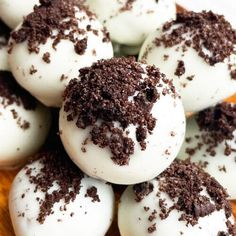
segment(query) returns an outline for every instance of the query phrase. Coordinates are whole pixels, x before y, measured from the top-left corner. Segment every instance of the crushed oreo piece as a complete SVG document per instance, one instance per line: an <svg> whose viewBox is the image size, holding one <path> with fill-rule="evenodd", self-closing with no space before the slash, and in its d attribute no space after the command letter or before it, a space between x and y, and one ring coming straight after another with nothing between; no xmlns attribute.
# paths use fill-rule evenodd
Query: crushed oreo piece
<svg viewBox="0 0 236 236"><path fill-rule="evenodd" d="M178 64L175 72L175 75L179 76L179 77L183 75L184 73L185 75L185 66L184 61L180 60L179 62L178 60Z"/></svg>
<svg viewBox="0 0 236 236"><path fill-rule="evenodd" d="M100 199L98 194L97 193L97 188L94 186L90 187L92 188L87 189L87 194L86 192L85 197L88 197L92 198L92 202L100 202Z"/></svg>
<svg viewBox="0 0 236 236"><path fill-rule="evenodd" d="M231 154L231 152L235 150L230 147L225 141L234 139L234 134L233 134L236 129L236 105L224 102L224 103L219 104L214 107L208 108L202 111L197 115L196 120L200 130L201 132L202 130L201 141L203 144L207 145L207 152L214 157L215 153L215 148L222 142L225 146L225 155L227 156ZM200 147L196 147L197 149Z"/></svg>
<svg viewBox="0 0 236 236"><path fill-rule="evenodd" d="M133 186L133 190L135 195L135 200L138 202L142 201L142 200L152 192L153 192L153 188L154 188L153 184L149 182L145 182L143 183L137 184Z"/></svg>
<svg viewBox="0 0 236 236"><path fill-rule="evenodd" d="M136 0L126 0L125 4L121 9L120 7L120 12L129 11L133 8L133 5Z"/></svg>
<svg viewBox="0 0 236 236"><path fill-rule="evenodd" d="M56 47L60 42L62 40L68 40L74 44L75 52L81 55L83 54L87 46L87 41L78 39L78 35L86 35L86 27L80 28L80 22L84 21L84 18L78 19L76 16L76 11L83 11L87 15L90 20L95 20L95 15L88 10L83 4L83 0L52 0L48 1L44 0L40 0L41 5L34 7L34 11L32 13L25 17L21 27L12 33L11 37L13 41L9 51L10 53L14 43L18 43L27 42L29 52L39 53L39 44L45 44L50 37L53 41L52 46L56 51ZM106 39L110 42L108 34Z"/></svg>
<svg viewBox="0 0 236 236"><path fill-rule="evenodd" d="M224 188L213 178L209 174L205 172L201 169L195 164L189 162L189 160L185 161L177 160L159 176L156 178L159 182L159 191L166 193L174 203L168 210L166 204L164 211L168 213L163 219L167 218L172 210L176 210L182 212L181 216L179 220L188 222L186 224L196 225L199 219L208 215L215 211L219 211L224 208L226 219L230 218L232 215L232 211L230 203L227 199L228 195ZM209 196L202 195L202 190L206 191Z"/></svg>
<svg viewBox="0 0 236 236"><path fill-rule="evenodd" d="M39 173L35 175L33 173L33 169L31 169L30 165L25 167L26 175L28 176L30 183L35 185L35 192L40 191L46 194L44 199L39 199L40 209L39 214L36 220L41 224L43 224L49 215L53 214L53 206L57 203L63 200L64 205L60 207L60 211L66 211L66 207L69 203L75 201L76 197L80 192L81 186L81 180L83 179L84 175L72 162L64 152L64 151L58 149L57 151L50 151L39 154L38 157L40 157L39 161L42 166ZM50 190L56 182L58 189L51 192Z"/></svg>
<svg viewBox="0 0 236 236"><path fill-rule="evenodd" d="M1 105L5 107L6 107L10 105L15 104L19 106L23 106L26 110L35 110L37 105L35 99L26 91L19 86L10 72L4 71L0 71L0 97L2 97L1 101Z"/></svg>
<svg viewBox="0 0 236 236"><path fill-rule="evenodd" d="M150 66L143 67L132 58L114 58L107 60L101 60L95 63L90 67L80 69L80 76L79 80L75 79L71 80L64 93L64 110L67 115L67 120L71 121L75 120L78 128L84 129L91 126L90 138L94 144L102 148L108 147L112 153L111 159L118 165L128 165L130 157L134 152L134 140L131 139L126 132L129 125L136 125L136 139L139 143L142 150L146 149L146 137L151 134L156 125L156 119L152 116L151 111L153 106L158 100L161 97L157 90L157 84L163 83L163 95L177 96L174 87L171 82L164 77L156 67Z"/></svg>

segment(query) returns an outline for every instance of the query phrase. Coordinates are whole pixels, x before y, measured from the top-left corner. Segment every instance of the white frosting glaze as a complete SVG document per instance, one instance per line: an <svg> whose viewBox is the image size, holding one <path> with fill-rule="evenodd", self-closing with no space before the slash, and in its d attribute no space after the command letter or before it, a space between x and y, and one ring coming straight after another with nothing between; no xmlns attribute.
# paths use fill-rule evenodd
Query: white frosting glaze
<svg viewBox="0 0 236 236"><path fill-rule="evenodd" d="M176 9L175 8L175 4L173 0L161 0L157 1L153 0L136 0L131 4L132 6L130 10L120 10L126 6L127 0L111 0L107 1L101 0L86 0L86 2L92 11L96 13L99 19L107 28L110 33L112 40L118 43L133 46L140 45L148 34L153 31L159 26L165 22L175 18Z"/></svg>
<svg viewBox="0 0 236 236"><path fill-rule="evenodd" d="M228 58L226 58L224 62L215 64L214 66L211 66L203 60L193 48L189 47L187 51L183 53L181 46L182 44L167 48L162 45L157 47L153 42L155 38L159 38L162 34L162 30L159 29L147 38L142 47L139 56L139 60L145 59L146 63L151 65L153 64L160 68L161 71L166 74L168 78L172 78L177 90L181 95L185 111L188 112L197 112L215 104L234 94L236 90L236 81L231 78L229 69L228 68ZM185 67L185 74L179 77L175 73L179 60L184 61ZM230 62L235 65L236 63L236 55L233 54L230 58ZM189 76L194 76L190 82L187 78ZM169 56L167 60L164 59L165 55Z"/></svg>
<svg viewBox="0 0 236 236"><path fill-rule="evenodd" d="M182 213L176 210L172 210L169 215L166 219L162 220L159 215L161 213L161 209L159 206L159 200L164 198L168 208L173 205L173 202L166 193L160 191L160 195L156 196L157 192L159 192L159 185L158 181L154 179L150 182L153 183L154 187L153 191L140 202L136 202L132 187L131 185L126 189L121 198L118 211L118 223L121 236L150 236L148 235L157 236L167 235L184 236L216 236L219 231L227 231L226 223L227 219L226 219L224 210L216 211L209 215L198 219L198 223L194 226L189 225L187 226L185 221L178 221ZM157 211L156 218L151 223L148 219L151 213L155 210ZM150 234L147 229L154 224L156 224L156 230ZM209 196L204 189L201 194L207 196ZM145 211L143 207L150 207L149 211ZM230 219L231 223L234 223L233 215Z"/></svg>
<svg viewBox="0 0 236 236"><path fill-rule="evenodd" d="M26 110L23 106L19 106L14 104L4 107L1 103L5 98L0 97L0 141L0 168L12 168L16 167L26 161L31 155L35 154L44 143L46 139L50 127L51 119L49 110L41 105L38 104L36 110ZM24 129L19 126L25 122L23 121L29 122L30 128ZM13 110L18 114L18 118L14 119L13 114Z"/></svg>
<svg viewBox="0 0 236 236"><path fill-rule="evenodd" d="M11 28L14 29L23 19L23 17L27 15L33 11L33 8L34 6L39 4L39 0L0 0L0 16L5 23Z"/></svg>
<svg viewBox="0 0 236 236"><path fill-rule="evenodd" d="M103 29L102 25L95 19L91 20L84 11L81 11L76 8L76 18L78 19L79 27L87 32L82 35L77 34L78 39L83 39L87 37L87 48L84 54L82 55L77 54L74 49L74 44L68 40L63 40L57 45L56 50L52 48L53 39L49 38L45 44L40 44L39 47L40 50L38 54L34 53L29 53L27 46L27 42L16 44L13 45L13 49L9 57L9 61L11 69L18 83L44 104L50 106L61 107L62 94L66 85L68 84L70 79L78 77L78 70L83 67L88 66L99 59L104 58L111 58L113 55L112 43L108 42L103 42L104 35L102 31ZM45 53L50 53L50 58L51 62L47 63L42 59L44 54ZM98 30L98 35L96 35L91 31L86 30L87 25L91 25L92 29ZM30 74L31 67L38 71L32 74ZM64 75L64 79L62 80L62 75Z"/></svg>
<svg viewBox="0 0 236 236"><path fill-rule="evenodd" d="M90 176L108 181L109 182L120 184L132 184L152 179L169 166L176 156L182 143L185 132L185 118L182 104L179 98L174 98L170 95L163 96L162 92L163 88L157 87L157 91L160 95L160 97L153 106L151 113L157 120L156 126L150 135L148 135L146 141L147 147L143 152L136 138L136 127L133 125L129 125L124 131L124 133L129 132L128 136L134 141L134 154L130 155L130 160L128 165L121 166L117 164L111 159L112 154L109 148L101 148L93 143L90 138L91 126L84 129L79 128L75 125L76 120L69 122L67 120L67 115L64 111L63 105L60 112L59 126L61 133L61 138L64 146L68 154L75 163L86 173ZM89 138L85 145L83 145L86 138ZM166 85L160 80L160 84ZM83 146L87 150L83 152ZM116 121L115 125L120 126Z"/></svg>
<svg viewBox="0 0 236 236"><path fill-rule="evenodd" d="M104 236L112 221L114 208L114 194L111 186L89 177L82 178L80 193L77 195L75 200L66 205L66 211L61 211L60 207L65 205L63 200L53 205L53 209L54 213L46 217L44 223L40 224L37 219L40 209L39 203L35 198L45 199L45 193L39 190L34 192L36 185L31 183L30 182L25 169L22 169L16 177L12 185L9 198L9 207L14 229L16 236L30 236L34 235L41 236L52 235L63 236L67 235L74 236L82 235L91 236ZM92 202L91 198L85 196L86 190L93 186L97 188L97 193L99 196L100 202ZM31 175L36 175L41 168L42 164L37 161L30 165L30 168L34 168ZM58 186L56 183L51 187L50 191L58 190ZM25 194L23 198L21 194ZM70 215L74 212L73 216ZM24 212L24 218L22 215Z"/></svg>
<svg viewBox="0 0 236 236"><path fill-rule="evenodd" d="M236 199L236 186L233 180L236 178L236 163L235 154L234 150L229 156L224 155L225 146L224 142L228 144L234 149L236 149L236 130L234 133L235 138L232 140L226 140L213 149L215 150L216 154L215 156L212 156L205 150L209 147L205 143L199 151L198 148L192 156L191 154L191 161L202 164L203 169L216 179L224 188L226 188L230 196L230 199ZM195 134L200 136L204 133L199 129L199 127L196 122L195 117L193 117L187 120L186 138L191 138L190 143L185 140L179 154L178 153L178 158L185 159L190 156L185 152L187 148L192 148L196 147L198 143L202 143L200 139L195 139ZM204 162L206 162L209 164L204 165Z"/></svg>

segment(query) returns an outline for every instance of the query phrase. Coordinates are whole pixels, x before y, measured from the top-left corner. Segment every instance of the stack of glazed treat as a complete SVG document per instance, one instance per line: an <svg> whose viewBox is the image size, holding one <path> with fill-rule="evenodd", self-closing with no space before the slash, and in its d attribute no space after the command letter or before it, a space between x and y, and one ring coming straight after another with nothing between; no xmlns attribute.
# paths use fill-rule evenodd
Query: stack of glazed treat
<svg viewBox="0 0 236 236"><path fill-rule="evenodd" d="M47 236L51 234L77 236L105 236L116 215L121 236L171 235L236 236L236 231L230 200L236 198L236 187L234 183L236 164L236 105L222 101L236 92L236 32L225 18L210 11L176 13L175 0L59 0L19 1L0 0L0 15L1 21L0 30L0 168L11 168L22 167L12 185L9 198L9 209L16 236ZM115 206L118 201L118 212Z"/></svg>

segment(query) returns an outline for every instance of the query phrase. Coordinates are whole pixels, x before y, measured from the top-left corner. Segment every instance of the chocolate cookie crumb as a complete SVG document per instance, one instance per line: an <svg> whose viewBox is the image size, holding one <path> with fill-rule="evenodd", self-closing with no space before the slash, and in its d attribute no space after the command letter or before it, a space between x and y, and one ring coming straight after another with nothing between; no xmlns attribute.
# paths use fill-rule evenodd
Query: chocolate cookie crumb
<svg viewBox="0 0 236 236"><path fill-rule="evenodd" d="M100 202L100 199L97 193L97 188L93 186L94 187L92 187L88 189L87 190L86 195L85 193L85 197L89 197L92 198L92 202L97 202L95 201Z"/></svg>
<svg viewBox="0 0 236 236"><path fill-rule="evenodd" d="M87 38L83 38L85 39L78 40L75 45L74 48L75 46L75 52L80 55L83 55L85 53L87 46Z"/></svg>
<svg viewBox="0 0 236 236"><path fill-rule="evenodd" d="M0 71L0 96L3 98L1 104L5 107L10 106L8 105L16 104L17 106L21 106L21 105L27 110L35 110L37 105L35 99L26 91L19 86L10 72L4 71Z"/></svg>
<svg viewBox="0 0 236 236"><path fill-rule="evenodd" d="M150 234L156 231L156 223L155 223L149 227L148 228L148 233L150 233Z"/></svg>
<svg viewBox="0 0 236 236"><path fill-rule="evenodd" d="M184 61L180 60L179 59L178 63L175 73L175 75L179 76L179 77L183 75L184 73L185 75L185 66Z"/></svg>
<svg viewBox="0 0 236 236"><path fill-rule="evenodd" d="M219 104L214 107L206 109L202 111L197 115L196 120L199 128L203 133L201 137L203 143L208 146L207 151L209 153L212 155L215 155L215 149L218 145L226 140L231 140L235 137L233 133L236 129L236 105L224 102L224 103ZM225 145L225 155L230 155L233 150L226 142Z"/></svg>
<svg viewBox="0 0 236 236"><path fill-rule="evenodd" d="M236 31L232 27L229 22L225 20L224 16L215 14L210 11L204 11L200 13L197 13L189 11L186 11L181 13L177 13L176 20L167 23L163 26L162 30L163 34L160 38L156 38L154 42L156 46L164 45L166 47L172 47L176 45L181 45L182 51L185 52L190 47L194 49L198 54L201 57L205 60L205 62L212 66L217 63L222 62L232 54L234 53L234 47L236 44ZM231 78L235 78L235 72L230 70L231 74Z"/></svg>
<svg viewBox="0 0 236 236"><path fill-rule="evenodd" d="M179 220L182 221L186 221L188 224L195 225L198 223L199 218L209 215L213 212L223 209L225 210L226 218L231 217L232 211L230 203L227 199L228 195L221 185L213 178L208 174L201 169L195 164L185 161L176 160L174 163L157 178L159 182L159 190L167 194L173 202L173 206L166 210L169 211L176 210L182 212L181 216ZM202 195L201 192L204 187L209 196Z"/></svg>
<svg viewBox="0 0 236 236"><path fill-rule="evenodd" d="M83 179L84 175L72 162L62 149L55 151L50 151L39 154L40 159L39 161L42 166L38 174L34 175L31 168L28 166L25 167L26 175L28 176L30 183L35 184L35 192L42 191L45 195L45 199L41 199L39 202L40 206L40 211L37 220L42 225L46 219L49 215L54 214L52 210L54 205L62 200L64 201L64 205L60 209L65 212L67 204L74 201L76 197L80 192L81 184L81 180ZM50 188L56 183L60 187L51 193Z"/></svg>
<svg viewBox="0 0 236 236"><path fill-rule="evenodd" d="M64 93L64 110L67 114L67 119L69 122L75 120L78 128L84 129L91 126L90 138L92 142L102 148L108 147L111 151L112 155L111 159L118 165L128 165L130 157L134 152L134 142L126 132L129 125L136 125L136 139L139 143L142 150L146 149L146 137L151 134L156 125L156 120L151 113L153 106L159 99L160 95L157 90L157 84L162 83L162 88L164 95L177 96L174 87L171 82L162 75L157 68L150 66L143 67L132 58L113 58L108 60L101 60L95 63L90 67L80 69L80 80L75 79L71 80Z"/></svg>
<svg viewBox="0 0 236 236"><path fill-rule="evenodd" d="M137 0L126 0L126 1L125 5L121 8L120 9L119 11L121 12L126 11L130 11L133 7L133 3Z"/></svg>
<svg viewBox="0 0 236 236"><path fill-rule="evenodd" d="M52 48L56 50L56 46L63 40L68 40L74 45L74 49L76 53L82 55L87 47L87 40L86 38L82 40L78 39L78 35L86 35L86 28L80 27L80 22L84 21L83 17L80 19L76 17L76 12L81 11L85 13L90 20L94 20L96 18L94 14L89 11L84 5L82 0L49 0L51 1L40 0L40 5L34 7L34 11L24 18L24 20L20 28L15 31L11 33L12 43L11 48L14 46L14 43L18 43L27 42L28 49L30 53L39 53L39 45L46 43L48 38L53 39ZM110 42L108 33L105 40ZM48 60L45 61L48 63ZM9 52L11 52L10 48Z"/></svg>
<svg viewBox="0 0 236 236"><path fill-rule="evenodd" d="M47 52L43 54L43 58L42 58L44 62L48 63L48 64L51 62L50 58L50 54L51 53Z"/></svg>
<svg viewBox="0 0 236 236"><path fill-rule="evenodd" d="M135 200L138 202L142 201L144 198L152 192L154 187L153 184L148 182L144 182L144 183L137 184L133 186L133 190L135 195Z"/></svg>

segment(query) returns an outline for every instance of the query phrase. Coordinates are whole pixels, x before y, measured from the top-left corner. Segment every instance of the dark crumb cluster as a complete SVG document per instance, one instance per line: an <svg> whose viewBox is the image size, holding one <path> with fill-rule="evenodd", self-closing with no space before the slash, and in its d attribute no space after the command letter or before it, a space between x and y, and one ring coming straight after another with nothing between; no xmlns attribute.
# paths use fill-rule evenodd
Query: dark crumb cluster
<svg viewBox="0 0 236 236"><path fill-rule="evenodd" d="M203 145L207 146L206 152L211 156L215 156L216 153L215 148L221 143L225 144L225 148L224 152L226 156L230 155L235 150L225 141L234 139L234 135L233 133L236 129L236 107L234 104L226 103L216 105L215 107L205 109L198 114L196 118L197 123L202 134L194 138L198 140L198 146L191 148L187 148L186 151L190 156L194 155L196 151L201 149ZM191 138L188 142L191 143Z"/></svg>
<svg viewBox="0 0 236 236"><path fill-rule="evenodd" d="M197 224L199 219L208 215L216 211L224 210L227 221L225 222L229 232L223 232L227 235L236 235L234 225L232 225L229 219L232 215L232 211L230 203L227 199L228 196L225 190L216 180L206 173L195 164L191 163L188 161L181 161L177 160L159 176L158 176L156 180L159 184L159 188L156 194L157 198L159 198L159 203L160 211L158 214L162 221L169 217L169 214L174 210L181 212L180 221L185 221L187 225L190 224L193 226ZM144 198L147 194L147 184L134 185L134 193L137 201ZM165 202L166 200L160 198L160 193L166 193L173 203L173 206L168 206ZM157 218L157 211L152 211L149 217L149 221L152 222L153 218ZM202 194L203 189L207 192L208 196ZM140 198L140 192L144 195ZM146 208L146 212L152 209ZM137 189L139 189L137 196Z"/></svg>
<svg viewBox="0 0 236 236"><path fill-rule="evenodd" d="M236 31L232 27L229 22L225 20L224 16L215 14L210 11L208 12L204 11L201 13L190 12L178 13L176 20L167 23L162 27L163 36L159 38L156 38L154 43L158 46L162 44L166 47L171 47L175 45L182 44L183 46L183 51L186 51L189 46L195 49L200 57L201 57L209 64L213 66L217 63L222 62L231 55L234 51L234 46L236 43ZM231 75L234 75L234 70L232 71L230 70ZM173 30L171 26L177 26ZM233 80L235 78L232 76Z"/></svg>
<svg viewBox="0 0 236 236"><path fill-rule="evenodd" d="M49 215L53 214L53 208L55 204L63 200L64 205L60 206L60 211L66 211L66 207L69 203L74 201L80 192L81 187L81 181L84 177L84 175L72 162L64 152L63 150L58 150L56 151L51 151L43 152L37 156L40 157L39 161L42 166L38 174L34 174L34 169L29 165L25 167L26 174L28 177L30 182L35 185L35 192L40 191L46 194L44 199L37 199L40 205L40 211L37 220L42 225L46 219ZM92 198L92 202L101 202L96 187L92 186L87 191L86 197ZM56 182L59 187L58 189L51 192L50 190Z"/></svg>
<svg viewBox="0 0 236 236"><path fill-rule="evenodd" d="M133 7L133 3L137 0L126 0L125 4L120 10L120 12L126 11L130 11Z"/></svg>
<svg viewBox="0 0 236 236"><path fill-rule="evenodd" d="M150 66L146 66L146 72L139 63L135 62L134 58L114 58L109 60L101 60L89 67L80 69L80 80L75 79L71 80L64 93L64 110L67 114L67 120L70 121L76 120L77 127L84 129L89 126L91 126L90 138L94 144L102 148L109 147L112 153L112 160L119 165L128 165L130 157L134 152L134 141L128 135L126 128L130 125L136 125L136 139L141 146L142 150L146 150L146 137L152 132L156 125L156 119L152 116L151 111L153 106L161 96L157 90L157 85L164 82L163 89L163 94L166 95L176 96L174 87L171 82L162 75L157 68ZM116 121L120 126L115 125Z"/></svg>
<svg viewBox="0 0 236 236"><path fill-rule="evenodd" d="M19 86L15 80L10 72L2 71L0 71L0 97L2 97L1 105L5 107L9 106L10 105L15 104L19 106L23 106L26 110L32 110L36 109L36 102L34 98L26 91Z"/></svg>
<svg viewBox="0 0 236 236"><path fill-rule="evenodd" d="M97 35L97 31L92 29L91 25L87 25L87 29L80 28L79 21L83 21L85 19L76 19L76 8L86 13L90 20L96 19L95 17L83 4L83 0L40 0L40 5L34 7L34 11L25 18L21 27L21 28L13 32L11 35L13 42L17 43L21 43L27 40L28 48L29 52L33 52L38 53L40 44L45 44L48 38L52 38L53 42L52 46L55 50L57 45L62 40L67 40L71 41L74 45L75 52L81 55L84 54L87 47L87 43L86 32L90 31ZM109 42L109 35L105 29L103 33L104 37L103 42ZM83 36L84 34L84 39L78 39L77 35ZM57 32L55 35L55 30ZM14 45L12 43L11 47Z"/></svg>

